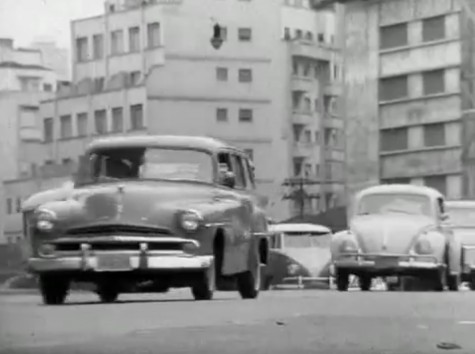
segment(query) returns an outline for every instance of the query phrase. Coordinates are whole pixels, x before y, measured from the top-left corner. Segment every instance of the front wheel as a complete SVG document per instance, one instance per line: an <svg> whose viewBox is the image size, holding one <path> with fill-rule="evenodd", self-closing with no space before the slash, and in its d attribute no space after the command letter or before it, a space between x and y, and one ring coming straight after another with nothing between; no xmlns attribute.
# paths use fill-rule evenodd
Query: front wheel
<svg viewBox="0 0 475 354"><path fill-rule="evenodd" d="M445 290L446 282L447 279L446 274L446 269L445 268L434 271L431 281L432 283L432 287L434 291L441 292Z"/></svg>
<svg viewBox="0 0 475 354"><path fill-rule="evenodd" d="M461 283L461 278L459 274L455 275L448 275L447 281L448 289L451 291L458 291Z"/></svg>
<svg viewBox="0 0 475 354"><path fill-rule="evenodd" d="M338 269L336 271L336 280L337 290L340 291L348 291L349 285L349 274L347 271Z"/></svg>
<svg viewBox="0 0 475 354"><path fill-rule="evenodd" d="M60 276L48 274L43 274L39 276L39 281L40 291L43 299L43 303L47 305L58 305L63 304L67 296L69 289L69 280Z"/></svg>
<svg viewBox="0 0 475 354"><path fill-rule="evenodd" d="M211 300L216 289L216 267L213 261L210 266L204 271L200 274L198 279L191 289L194 299L198 301L205 300Z"/></svg>
<svg viewBox="0 0 475 354"><path fill-rule="evenodd" d="M115 302L118 298L120 292L117 286L111 282L107 282L99 283L97 286L97 293L102 303L111 303Z"/></svg>
<svg viewBox="0 0 475 354"><path fill-rule="evenodd" d="M261 285L261 267L258 260L254 263L256 263L251 270L246 271L237 275L237 287L240 294L243 299L254 299L258 297L259 292Z"/></svg>
<svg viewBox="0 0 475 354"><path fill-rule="evenodd" d="M367 291L371 290L372 279L371 276L365 274L360 276L359 277L359 286L361 291Z"/></svg>

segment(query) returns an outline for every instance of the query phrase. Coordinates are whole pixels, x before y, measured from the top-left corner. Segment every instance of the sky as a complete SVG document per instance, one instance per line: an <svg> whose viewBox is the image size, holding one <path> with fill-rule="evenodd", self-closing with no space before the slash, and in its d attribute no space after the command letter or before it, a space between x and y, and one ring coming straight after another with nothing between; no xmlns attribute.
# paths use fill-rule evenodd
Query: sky
<svg viewBox="0 0 475 354"><path fill-rule="evenodd" d="M0 37L14 38L15 42L15 46L27 47L33 40L45 38L51 39L57 42L59 46L70 49L70 20L97 15L102 13L104 0L0 0Z"/></svg>

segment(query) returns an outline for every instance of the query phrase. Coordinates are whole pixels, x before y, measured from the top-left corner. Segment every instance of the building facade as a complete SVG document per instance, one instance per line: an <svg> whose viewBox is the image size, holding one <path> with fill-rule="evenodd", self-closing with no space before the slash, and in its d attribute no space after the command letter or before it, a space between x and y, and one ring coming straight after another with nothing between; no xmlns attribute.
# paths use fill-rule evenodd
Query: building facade
<svg viewBox="0 0 475 354"><path fill-rule="evenodd" d="M335 10L315 11L308 1L253 1L217 2L212 0L194 1L117 1L107 1L104 15L72 22L73 55L72 72L74 86L57 97L43 102L40 111L43 122L43 164L47 166L75 165L89 142L97 136L133 134L188 134L212 136L246 149L255 162L259 192L268 199L268 208L272 217L279 219L287 218L295 212L297 203L283 200L286 190L283 184L287 178L306 177L318 181L308 190L319 197L306 203L306 212L314 212L341 203L343 190L343 123L337 99L341 92L341 56L337 47ZM220 50L215 50L210 43L214 23L221 24L224 42Z"/></svg>
<svg viewBox="0 0 475 354"><path fill-rule="evenodd" d="M446 195L449 199L474 198L472 160L471 143L474 129L470 119L474 105L473 77L473 38L474 4L467 0L388 0L371 2L349 1L346 6L345 81L347 179L349 195L370 184L383 183L409 183L434 187Z"/></svg>

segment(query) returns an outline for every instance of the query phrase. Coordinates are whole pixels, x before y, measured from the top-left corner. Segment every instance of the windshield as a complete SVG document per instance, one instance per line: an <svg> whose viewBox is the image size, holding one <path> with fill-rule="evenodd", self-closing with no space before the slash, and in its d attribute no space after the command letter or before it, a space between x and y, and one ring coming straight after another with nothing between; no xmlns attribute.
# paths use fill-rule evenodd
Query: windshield
<svg viewBox="0 0 475 354"><path fill-rule="evenodd" d="M450 218L451 223L456 226L470 226L475 227L475 208L453 207L446 207Z"/></svg>
<svg viewBox="0 0 475 354"><path fill-rule="evenodd" d="M284 234L284 244L286 248L296 248L323 247L329 247L330 241L330 233L319 233L297 232L288 232Z"/></svg>
<svg viewBox="0 0 475 354"><path fill-rule="evenodd" d="M411 194L389 194L376 194L368 195L362 198L359 204L357 214L360 215L379 214L388 213L401 213L417 215L424 215L431 216L431 205L429 197L423 195Z"/></svg>
<svg viewBox="0 0 475 354"><path fill-rule="evenodd" d="M125 179L148 180L177 180L196 181L209 183L213 182L213 166L211 154L191 149L175 149L151 147L140 147L138 148L118 148L94 151L90 156L87 162L87 172L84 178L89 183L92 181L102 182L110 180Z"/></svg>

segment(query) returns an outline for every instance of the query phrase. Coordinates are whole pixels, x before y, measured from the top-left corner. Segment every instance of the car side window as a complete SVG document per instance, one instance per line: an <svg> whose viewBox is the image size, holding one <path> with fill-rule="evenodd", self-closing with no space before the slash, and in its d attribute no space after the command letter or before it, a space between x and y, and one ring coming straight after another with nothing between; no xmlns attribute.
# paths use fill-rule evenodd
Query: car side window
<svg viewBox="0 0 475 354"><path fill-rule="evenodd" d="M443 198L437 198L437 209L439 217L445 214L445 206Z"/></svg>
<svg viewBox="0 0 475 354"><path fill-rule="evenodd" d="M246 183L245 172L242 159L241 156L232 153L233 171L235 174L236 187L239 188L246 188Z"/></svg>
<svg viewBox="0 0 475 354"><path fill-rule="evenodd" d="M250 189L255 189L255 187L254 182L252 177L252 173L249 168L249 162L247 158L242 158L243 164L244 173L247 187Z"/></svg>

